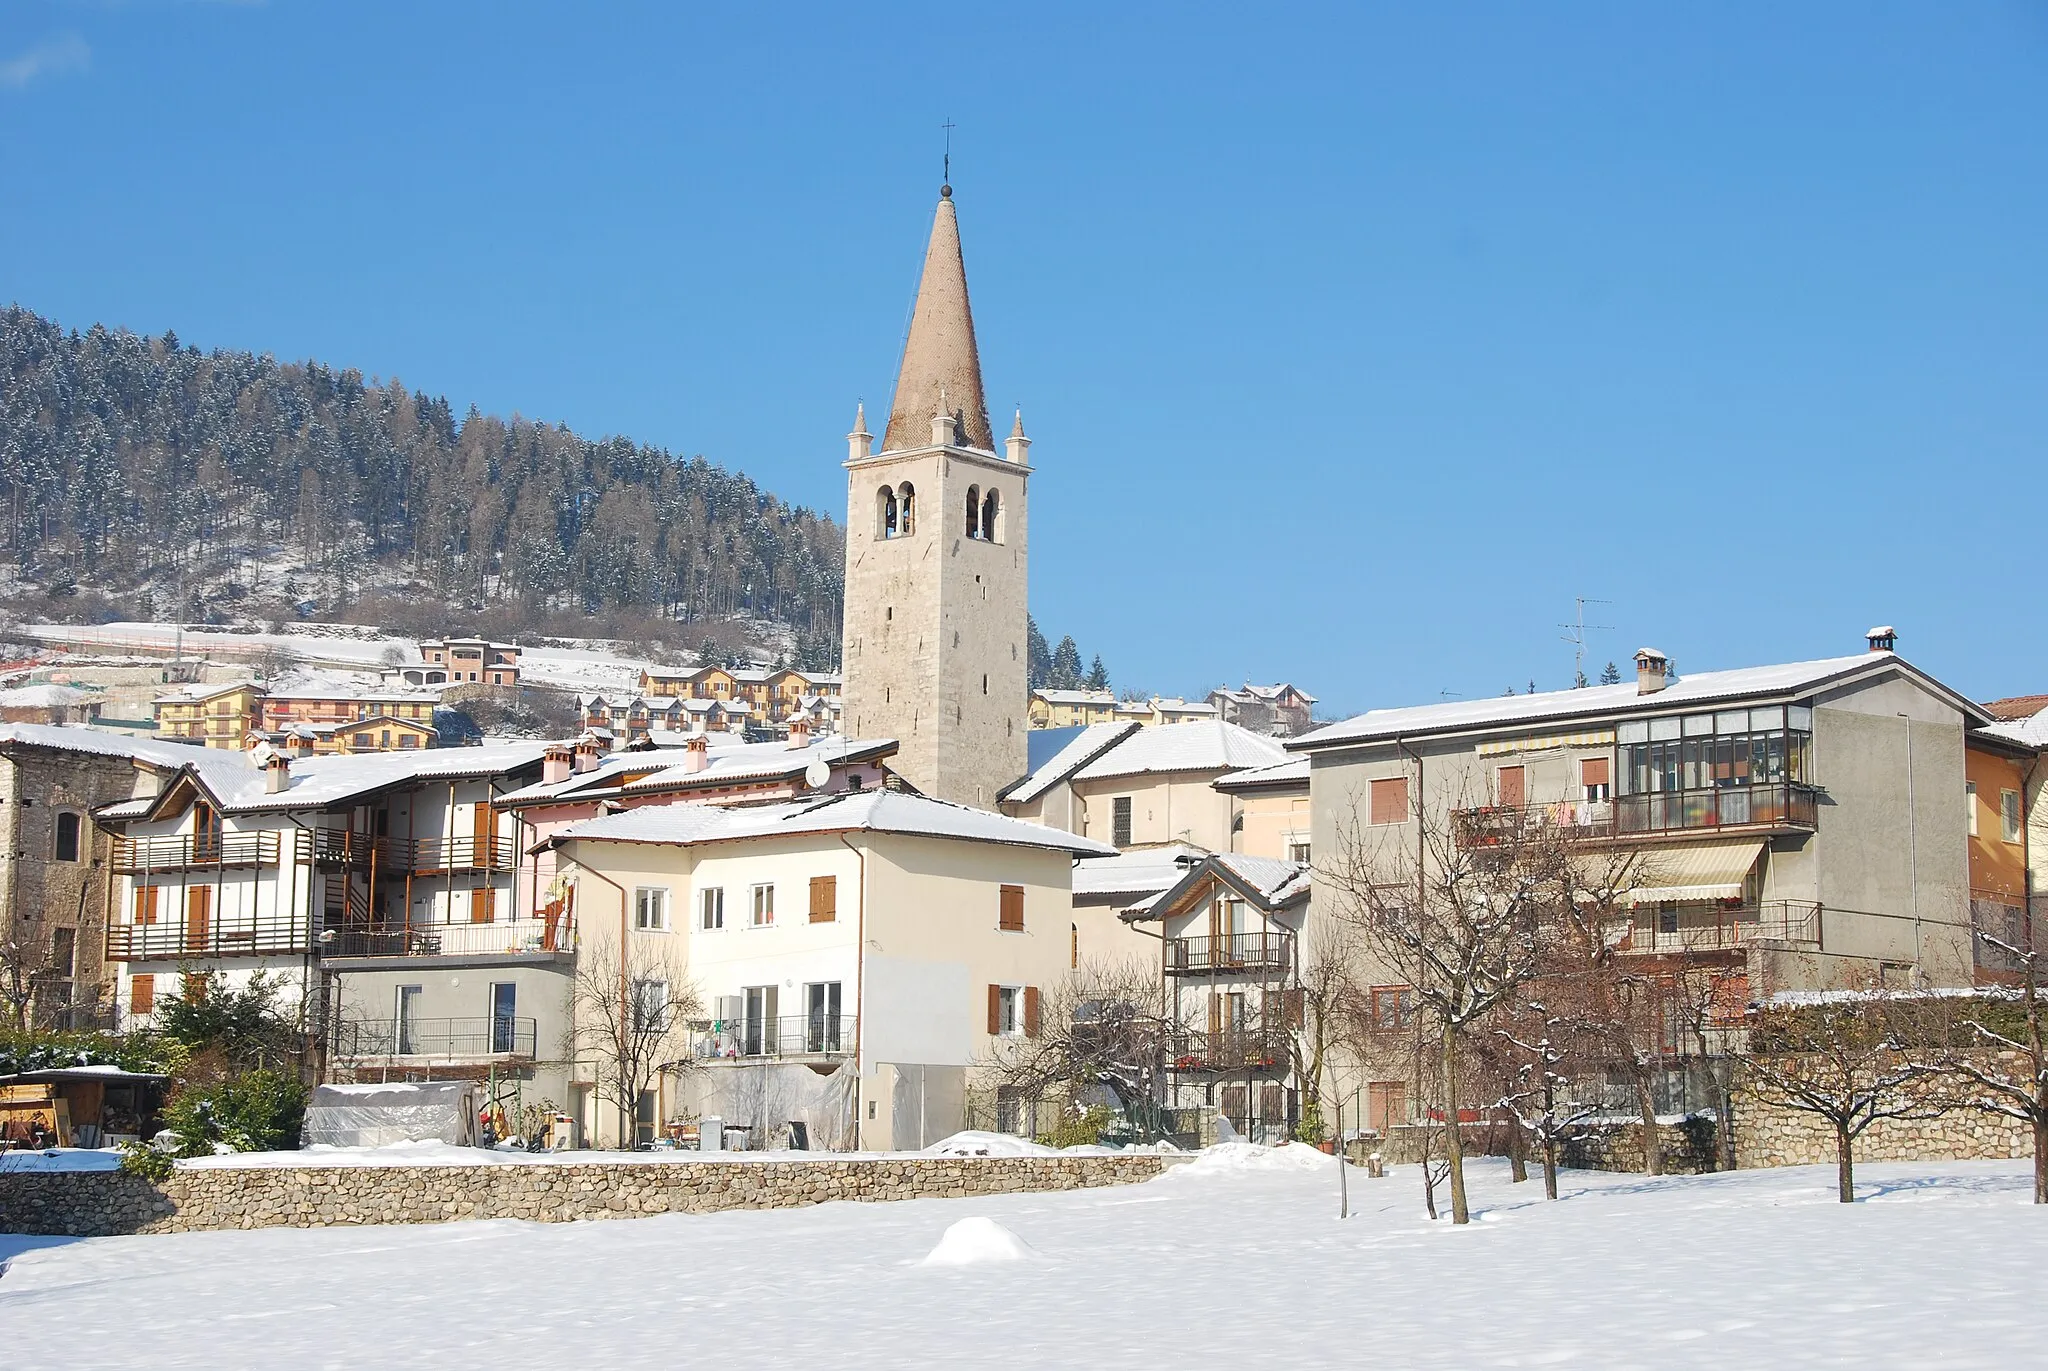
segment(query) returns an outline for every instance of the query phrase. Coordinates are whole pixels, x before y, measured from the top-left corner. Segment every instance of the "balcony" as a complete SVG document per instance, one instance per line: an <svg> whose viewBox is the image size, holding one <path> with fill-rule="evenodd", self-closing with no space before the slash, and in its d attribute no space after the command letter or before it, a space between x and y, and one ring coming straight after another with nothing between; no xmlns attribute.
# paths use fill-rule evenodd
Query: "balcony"
<svg viewBox="0 0 2048 1371"><path fill-rule="evenodd" d="M520 956L547 958L572 956L575 945L573 930L566 919L509 920L480 923L391 924L353 924L329 929L320 940L319 947L325 959Z"/></svg>
<svg viewBox="0 0 2048 1371"><path fill-rule="evenodd" d="M142 874L194 869L245 868L276 866L279 859L279 834L267 831L240 833L213 832L140 838L117 836L112 841L113 870L118 874Z"/></svg>
<svg viewBox="0 0 2048 1371"><path fill-rule="evenodd" d="M693 1025L693 1055L702 1060L832 1059L850 1056L855 1049L857 1020L855 1016L802 1015L763 1019L699 1021Z"/></svg>
<svg viewBox="0 0 2048 1371"><path fill-rule="evenodd" d="M188 910L181 918L176 908L169 908L157 919L145 922L128 921L108 927L106 958L119 961L167 961L303 953L308 949L309 930L305 916L265 915L253 919L213 917Z"/></svg>
<svg viewBox="0 0 2048 1371"><path fill-rule="evenodd" d="M1802 831L1817 828L1818 789L1800 784L1784 783L1626 795L1607 801L1565 801L1533 806L1490 806L1453 811L1454 834L1460 846L1468 848L1498 846L1541 831L1574 840L1616 840L1681 832L1743 831L1750 832Z"/></svg>
<svg viewBox="0 0 2048 1371"><path fill-rule="evenodd" d="M366 870L373 864L381 871L430 875L516 868L518 858L514 841L508 837L491 837L480 840L473 837L415 839L376 837L353 830L316 830L313 849L314 862L321 867Z"/></svg>
<svg viewBox="0 0 2048 1371"><path fill-rule="evenodd" d="M366 1061L384 1061L396 1064L461 1063L503 1058L533 1060L537 1055L537 1024L535 1018L514 1016L486 1017L464 1018L427 1018L375 1023L345 1023L337 1029L335 1056L359 1065Z"/></svg>
<svg viewBox="0 0 2048 1371"><path fill-rule="evenodd" d="M1733 950L1755 945L1816 949L1822 946L1822 905L1810 901L1770 901L1748 906L1670 911L1638 909L1633 927L1616 950L1621 953L1670 955ZM1659 925L1668 918L1670 927Z"/></svg>
<svg viewBox="0 0 2048 1371"><path fill-rule="evenodd" d="M1206 975L1283 976L1293 963L1294 934L1266 932L1166 939L1165 970L1169 975Z"/></svg>
<svg viewBox="0 0 2048 1371"><path fill-rule="evenodd" d="M1176 1031L1168 1036L1168 1058L1171 1069L1179 1073L1227 1073L1253 1071L1287 1071L1289 1063L1289 1042L1287 1033L1277 1028L1247 1027L1214 1032Z"/></svg>

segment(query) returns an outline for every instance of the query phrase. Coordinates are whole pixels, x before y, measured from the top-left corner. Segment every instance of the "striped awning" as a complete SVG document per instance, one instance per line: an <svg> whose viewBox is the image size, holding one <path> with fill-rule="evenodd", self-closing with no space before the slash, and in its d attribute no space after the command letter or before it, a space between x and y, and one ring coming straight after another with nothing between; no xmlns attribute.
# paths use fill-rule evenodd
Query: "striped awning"
<svg viewBox="0 0 2048 1371"><path fill-rule="evenodd" d="M1562 733L1482 742L1476 750L1477 755L1484 756L1523 752L1532 752L1574 747L1607 746L1615 742L1615 731L1610 728L1568 733Z"/></svg>
<svg viewBox="0 0 2048 1371"><path fill-rule="evenodd" d="M1755 866L1766 844L1761 838L1744 840L1700 843L1648 850L1641 855L1638 878L1642 883L1631 888L1627 897L1631 905L1741 898L1746 879Z"/></svg>

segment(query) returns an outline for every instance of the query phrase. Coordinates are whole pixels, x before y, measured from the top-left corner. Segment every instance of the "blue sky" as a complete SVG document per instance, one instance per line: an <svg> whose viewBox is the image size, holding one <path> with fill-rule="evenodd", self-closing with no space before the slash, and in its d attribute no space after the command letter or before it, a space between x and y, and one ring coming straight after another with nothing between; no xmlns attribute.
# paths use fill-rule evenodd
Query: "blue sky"
<svg viewBox="0 0 2048 1371"><path fill-rule="evenodd" d="M885 404L938 180L940 121L955 121L955 182L992 410L1022 402L1033 438L1032 601L1042 625L1104 655L1119 685L1186 693L1246 677L1295 679L1337 711L1570 684L1573 597L1592 596L1591 667L1654 642L1688 671L1853 652L1870 623L1897 623L1906 655L1978 697L2048 689L2039 599L2048 384L2048 8L2037 3L1345 6L682 6L8 0L0 26L0 294L78 328L95 322L364 369L468 403L705 454L793 500L841 512L843 440L857 397Z"/></svg>

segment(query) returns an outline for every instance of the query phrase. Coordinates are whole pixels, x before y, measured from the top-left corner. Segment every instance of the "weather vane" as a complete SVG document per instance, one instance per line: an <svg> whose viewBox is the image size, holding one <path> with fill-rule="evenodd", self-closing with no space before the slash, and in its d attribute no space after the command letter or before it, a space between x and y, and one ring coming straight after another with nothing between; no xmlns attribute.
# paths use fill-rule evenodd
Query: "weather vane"
<svg viewBox="0 0 2048 1371"><path fill-rule="evenodd" d="M941 125L945 138L942 183L950 189L950 133L956 126L947 115L945 122Z"/></svg>

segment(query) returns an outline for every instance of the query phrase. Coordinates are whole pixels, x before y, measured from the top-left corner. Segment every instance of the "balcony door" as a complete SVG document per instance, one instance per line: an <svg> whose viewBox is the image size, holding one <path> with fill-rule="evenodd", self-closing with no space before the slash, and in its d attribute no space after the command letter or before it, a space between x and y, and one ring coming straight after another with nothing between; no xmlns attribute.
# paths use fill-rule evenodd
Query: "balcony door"
<svg viewBox="0 0 2048 1371"><path fill-rule="evenodd" d="M840 1051L840 1025L842 1002L842 986L840 982L806 984L805 1051L812 1054Z"/></svg>
<svg viewBox="0 0 2048 1371"><path fill-rule="evenodd" d="M1242 900L1220 896L1210 906L1210 964L1216 966L1231 966L1241 964L1244 959L1246 925L1245 910Z"/></svg>
<svg viewBox="0 0 2048 1371"><path fill-rule="evenodd" d="M773 985L748 987L744 989L744 1011L741 1036L741 1055L752 1056L771 1054L776 1051L779 986Z"/></svg>
<svg viewBox="0 0 2048 1371"><path fill-rule="evenodd" d="M419 1052L419 1032L418 1009L423 989L420 985L401 985L396 988L396 997L394 1023L394 1051L396 1055L411 1055Z"/></svg>
<svg viewBox="0 0 2048 1371"><path fill-rule="evenodd" d="M221 856L222 832L222 822L218 813L211 805L203 802L193 804L193 857L196 862L207 862L219 860Z"/></svg>
<svg viewBox="0 0 2048 1371"><path fill-rule="evenodd" d="M516 1050L516 983L493 983L490 988L491 1020L491 1052L496 1053L509 1053Z"/></svg>
<svg viewBox="0 0 2048 1371"><path fill-rule="evenodd" d="M488 869L492 863L492 851L495 828L493 807L487 802L478 802L473 809L472 844L472 865Z"/></svg>
<svg viewBox="0 0 2048 1371"><path fill-rule="evenodd" d="M186 902L185 948L189 951L205 950L209 944L212 889L205 886L192 886L187 889Z"/></svg>

